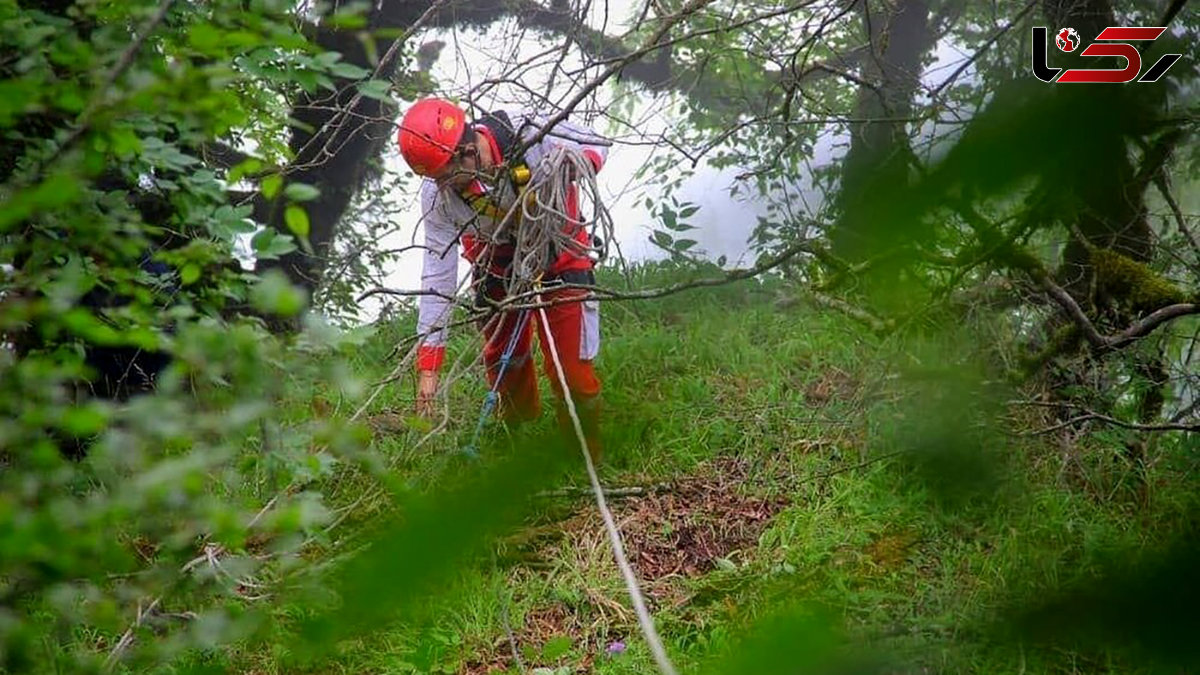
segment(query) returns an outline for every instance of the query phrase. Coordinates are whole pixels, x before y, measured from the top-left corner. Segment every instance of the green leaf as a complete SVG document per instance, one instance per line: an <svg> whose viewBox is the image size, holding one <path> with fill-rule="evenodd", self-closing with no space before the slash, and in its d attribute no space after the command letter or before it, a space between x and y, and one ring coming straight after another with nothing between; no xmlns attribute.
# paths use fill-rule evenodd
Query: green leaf
<svg viewBox="0 0 1200 675"><path fill-rule="evenodd" d="M316 73L304 70L297 70L293 69L289 74L291 80L298 84L307 92L312 92L316 90L320 83L320 76Z"/></svg>
<svg viewBox="0 0 1200 675"><path fill-rule="evenodd" d="M228 175L228 181L232 183L236 183L248 174L256 173L262 168L263 164L258 158L248 158L231 169Z"/></svg>
<svg viewBox="0 0 1200 675"><path fill-rule="evenodd" d="M674 247L676 250L685 251L695 246L698 242L692 239L681 239L675 241Z"/></svg>
<svg viewBox="0 0 1200 675"><path fill-rule="evenodd" d="M379 62L378 50L374 40L378 39L378 30L374 34L364 31L359 34L359 41L362 46L368 61L372 66L377 66Z"/></svg>
<svg viewBox="0 0 1200 675"><path fill-rule="evenodd" d="M77 199L81 191L81 184L78 178L62 173L51 176L37 185L18 192L5 201L4 208L0 209L0 232L4 232L10 226L27 218L34 213L46 209L51 209L62 206Z"/></svg>
<svg viewBox="0 0 1200 675"><path fill-rule="evenodd" d="M322 23L330 27L345 30L349 30L358 29L366 27L366 21L365 12L369 10L370 6L365 3L352 3L349 5L340 7L335 13L325 19Z"/></svg>
<svg viewBox="0 0 1200 675"><path fill-rule="evenodd" d="M358 89L364 96L383 101L390 101L388 93L391 87L391 83L386 81L375 79L371 79L358 84Z"/></svg>
<svg viewBox="0 0 1200 675"><path fill-rule="evenodd" d="M68 433L76 437L86 437L98 433L104 429L108 421L107 411L95 402L84 406L68 408L63 413L58 426Z"/></svg>
<svg viewBox="0 0 1200 675"><path fill-rule="evenodd" d="M371 71L350 63L340 62L332 65L329 69L330 74L336 77L355 80L362 79L370 75Z"/></svg>
<svg viewBox="0 0 1200 675"><path fill-rule="evenodd" d="M222 32L213 25L204 23L192 24L188 30L188 41L191 46L196 49L203 52L210 52L214 51L220 47L222 43Z"/></svg>
<svg viewBox="0 0 1200 675"><path fill-rule="evenodd" d="M290 205L286 208L284 216L287 227L297 236L303 238L307 238L310 230L310 224L308 216L306 212L302 207L295 205Z"/></svg>
<svg viewBox="0 0 1200 675"><path fill-rule="evenodd" d="M273 229L268 228L260 231L252 238L251 243L256 255L260 259L275 259L296 250L297 246L291 236L280 233Z"/></svg>
<svg viewBox="0 0 1200 675"><path fill-rule="evenodd" d="M673 240L671 236L665 232L657 230L655 230L650 238L651 242L661 247L667 248L671 248Z"/></svg>
<svg viewBox="0 0 1200 675"><path fill-rule="evenodd" d="M300 202L310 201L317 198L320 194L319 189L312 185L296 182L298 183L289 183L286 187L284 191L285 196L291 201Z"/></svg>
<svg viewBox="0 0 1200 675"><path fill-rule="evenodd" d="M564 635L560 635L552 638L546 642L542 649L542 655L545 660L550 661L555 661L568 653L573 645L573 640L568 636Z"/></svg>
<svg viewBox="0 0 1200 675"><path fill-rule="evenodd" d="M180 271L180 279L182 284L186 286L196 282L200 277L201 271L200 266L195 263L186 263Z"/></svg>
<svg viewBox="0 0 1200 675"><path fill-rule="evenodd" d="M252 291L251 300L254 307L260 311L269 314L284 317L297 315L305 306L305 296L303 291L297 287L293 286L286 276L279 269L272 269L265 273Z"/></svg>
<svg viewBox="0 0 1200 675"><path fill-rule="evenodd" d="M100 346L116 346L124 344L120 334L108 324L102 321L88 310L81 308L76 308L62 315L62 323L73 333L88 341Z"/></svg>
<svg viewBox="0 0 1200 675"><path fill-rule="evenodd" d="M125 159L130 158L142 150L142 145L141 141L133 130L127 127L113 127L109 132L109 144L113 153L120 158Z"/></svg>
<svg viewBox="0 0 1200 675"><path fill-rule="evenodd" d="M260 188L264 196L268 199L273 199L278 193L283 184L283 179L281 175L277 174L273 174L263 179L260 184Z"/></svg>
<svg viewBox="0 0 1200 675"><path fill-rule="evenodd" d="M157 137L150 136L142 139L142 157L155 166L181 172L192 166L200 163L199 159L181 151L179 146L174 143L169 143Z"/></svg>
<svg viewBox="0 0 1200 675"><path fill-rule="evenodd" d="M314 55L309 62L314 64L318 67L324 68L328 68L340 62L343 56L340 52L334 51L327 51Z"/></svg>
<svg viewBox="0 0 1200 675"><path fill-rule="evenodd" d="M666 206L663 206L661 210L661 217L664 224L668 229L675 230L677 226L676 214L673 210Z"/></svg>
<svg viewBox="0 0 1200 675"><path fill-rule="evenodd" d="M234 234L249 234L255 231L257 224L253 221L247 218L238 218L228 220L223 222Z"/></svg>
<svg viewBox="0 0 1200 675"><path fill-rule="evenodd" d="M242 48L253 47L261 44L265 41L261 36L249 31L235 31L224 34L224 39L226 44L233 47Z"/></svg>
<svg viewBox="0 0 1200 675"><path fill-rule="evenodd" d="M161 349L163 345L163 341L160 335L150 328L144 327L136 327L129 330L124 337L126 342L132 346L148 351Z"/></svg>

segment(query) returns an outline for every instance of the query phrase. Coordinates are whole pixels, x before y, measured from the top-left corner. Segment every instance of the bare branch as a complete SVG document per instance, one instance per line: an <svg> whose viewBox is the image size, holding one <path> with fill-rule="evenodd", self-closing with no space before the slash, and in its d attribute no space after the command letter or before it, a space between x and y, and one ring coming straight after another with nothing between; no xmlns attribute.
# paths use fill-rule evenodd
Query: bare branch
<svg viewBox="0 0 1200 675"><path fill-rule="evenodd" d="M518 309L535 309L586 300L609 301L638 300L660 298L697 288L720 286L758 276L779 266L801 253L813 253L820 247L814 240L803 240L792 245L776 256L747 269L728 271L721 276L683 282L664 287L626 292L585 284L557 284L553 289L578 289L592 291L590 296L565 300L549 300L541 303L527 304L540 291L532 291L511 296L499 301L484 299L491 307L491 311L510 311ZM359 300L382 294L408 297L430 295L453 301L457 299L435 291L423 290L402 290L379 287L364 293Z"/></svg>
<svg viewBox="0 0 1200 675"><path fill-rule="evenodd" d="M1200 303L1178 303L1161 308L1116 334L1110 335L1102 335L1076 301L1066 290L1053 281L1045 271L1039 267L1028 271L1079 328L1092 347L1102 350L1113 350L1122 348L1149 334L1162 325L1179 317L1200 313Z"/></svg>
<svg viewBox="0 0 1200 675"><path fill-rule="evenodd" d="M985 52L993 46L997 40L1009 31L1017 24L1038 4L1038 0L1030 0L1022 10L1009 22L995 33L968 59L963 63L945 80L930 93L930 97L937 97L945 88L951 84Z"/></svg>
<svg viewBox="0 0 1200 675"><path fill-rule="evenodd" d="M550 117L539 131L522 143L521 148L516 151L516 155L520 156L525 148L537 143L572 112L581 102L597 88L606 82L626 64L649 52L661 47L663 38L672 27L697 12L714 0L691 0L675 14L663 20L661 26L644 42L642 47L631 52L619 60L613 63L583 88L554 115Z"/></svg>
<svg viewBox="0 0 1200 675"><path fill-rule="evenodd" d="M1115 426L1138 431L1160 432L1167 431L1176 431L1193 432L1200 431L1200 423L1187 424L1175 422L1171 422L1155 424L1144 424L1128 422L1067 402L1052 402L1025 400L1015 400L1008 403L1015 405L1046 407L1075 410L1081 412L1081 414L1063 422L1045 428L1018 434L1027 436L1042 435L1083 422L1095 420Z"/></svg>
<svg viewBox="0 0 1200 675"><path fill-rule="evenodd" d="M1178 203L1172 195L1165 173L1160 172L1154 179L1154 183L1167 203L1176 221L1178 228L1190 244L1197 255L1196 263L1200 265L1200 245L1188 226L1184 215Z"/></svg>
<svg viewBox="0 0 1200 675"><path fill-rule="evenodd" d="M813 291L808 294L818 305L841 312L858 322L864 325L876 334L883 334L889 332L895 328L895 322L891 320L883 320L864 309L851 304L841 299L817 291Z"/></svg>

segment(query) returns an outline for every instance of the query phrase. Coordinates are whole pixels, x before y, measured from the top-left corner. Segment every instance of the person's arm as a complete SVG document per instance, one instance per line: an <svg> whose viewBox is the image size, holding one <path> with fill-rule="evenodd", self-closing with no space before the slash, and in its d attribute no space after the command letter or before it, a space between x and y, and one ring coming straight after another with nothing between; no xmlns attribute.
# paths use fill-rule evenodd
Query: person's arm
<svg viewBox="0 0 1200 675"><path fill-rule="evenodd" d="M526 156L531 166L536 165L544 155L556 146L564 146L578 150L591 161L596 172L600 171L607 158L610 142L588 127L568 120L561 120L527 152ZM543 128L550 117L541 115L528 115L522 133L522 138L531 138Z"/></svg>
<svg viewBox="0 0 1200 675"><path fill-rule="evenodd" d="M418 415L431 416L433 411L433 398L437 388L439 371L444 360L447 326L453 307L452 297L457 289L458 249L458 230L438 200L438 188L429 180L422 185L422 224L425 230L425 247L421 279L421 289L429 294L420 295L417 330L421 340L417 355L418 389L416 406Z"/></svg>

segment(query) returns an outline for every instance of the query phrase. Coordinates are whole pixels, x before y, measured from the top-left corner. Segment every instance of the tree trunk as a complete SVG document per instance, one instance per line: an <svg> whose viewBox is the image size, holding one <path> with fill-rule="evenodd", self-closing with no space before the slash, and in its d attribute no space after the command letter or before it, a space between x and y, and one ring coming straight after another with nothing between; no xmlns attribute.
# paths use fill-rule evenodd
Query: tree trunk
<svg viewBox="0 0 1200 675"><path fill-rule="evenodd" d="M1072 232L1057 275L1061 284L1085 307L1096 305L1088 290L1093 288L1094 269L1089 260L1088 246L1109 248L1142 262L1150 258L1152 241L1144 200L1145 187L1136 180L1137 173L1129 153L1129 139L1117 133L1109 138L1080 138L1075 146L1062 149L1075 159L1073 172L1056 178L1055 189L1064 201L1072 204L1074 213L1066 222ZM1043 0L1043 11L1051 27L1069 26L1075 28L1084 42L1090 42L1103 28L1117 24L1110 0ZM1081 114L1107 107L1112 110L1128 108L1122 89L1093 85L1087 92L1091 104L1081 108ZM1054 54L1065 67L1098 67L1104 60ZM1096 101L1096 95L1111 97L1112 107Z"/></svg>
<svg viewBox="0 0 1200 675"><path fill-rule="evenodd" d="M1053 177L1053 192L1058 202L1062 223L1070 230L1056 278L1083 308L1122 327L1137 317L1137 312L1156 309L1141 307L1129 297L1115 297L1106 290L1103 267L1098 270L1092 249L1109 249L1141 263L1152 259L1154 242L1145 202L1145 192L1168 160L1175 144L1184 136L1179 131L1163 134L1143 152L1137 166L1131 152L1132 141L1129 124L1098 124L1095 128L1108 132L1075 137L1061 149L1072 159L1073 170ZM1078 97L1081 114L1106 115L1133 115L1134 126L1150 129L1163 100L1148 93L1131 100L1128 88L1091 85L1088 89L1059 92ZM1068 26L1075 28L1085 45L1108 26L1119 25L1110 0L1043 0L1042 9L1052 31ZM1164 389L1168 380L1162 352L1157 349L1143 355L1131 354L1133 372L1145 381L1137 396L1138 423L1151 424L1159 420L1165 402ZM1145 469L1147 437L1136 437L1125 443L1127 457L1134 465L1135 488L1142 503L1146 499ZM1082 58L1051 50L1057 67L1111 68L1121 66L1117 59ZM1053 330L1067 319L1056 317L1047 330Z"/></svg>
<svg viewBox="0 0 1200 675"><path fill-rule="evenodd" d="M896 194L896 186L909 183L911 150L905 118L911 115L913 98L919 84L922 57L934 46L935 36L930 25L929 8L925 0L901 0L885 15L872 13L868 1L862 4L863 20L868 32L873 54L863 60L862 76L864 81L857 92L856 121L850 126L851 144L843 163L839 193L835 203L841 216L830 232L834 252L847 260L859 261L888 248L898 240L899 235L887 221L888 205L871 197L877 193Z"/></svg>

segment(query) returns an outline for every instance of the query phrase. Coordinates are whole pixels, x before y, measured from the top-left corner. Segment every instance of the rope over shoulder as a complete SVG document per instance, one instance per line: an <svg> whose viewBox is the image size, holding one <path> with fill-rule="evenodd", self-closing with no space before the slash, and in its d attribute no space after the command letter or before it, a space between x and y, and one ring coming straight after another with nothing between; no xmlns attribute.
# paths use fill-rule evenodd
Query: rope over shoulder
<svg viewBox="0 0 1200 675"><path fill-rule="evenodd" d="M595 167L592 162L578 150L567 146L557 146L547 154L533 171L519 201L519 226L515 228L514 267L513 287L508 288L510 296L530 290L534 279L548 270L553 263L556 252L570 250L583 255L599 255L603 253L597 241L611 240L613 235L613 221L600 196ZM577 219L570 216L573 199L581 210L585 204L590 205L590 214L580 213ZM586 230L589 236L579 237L580 232ZM571 194L572 184L577 192Z"/></svg>

